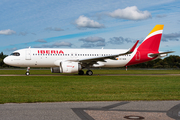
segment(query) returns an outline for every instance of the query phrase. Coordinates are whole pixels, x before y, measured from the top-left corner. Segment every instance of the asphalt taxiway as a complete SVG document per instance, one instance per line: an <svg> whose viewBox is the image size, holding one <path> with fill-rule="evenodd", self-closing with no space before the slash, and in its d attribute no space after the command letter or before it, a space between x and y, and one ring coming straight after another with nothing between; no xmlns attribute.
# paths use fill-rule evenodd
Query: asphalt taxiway
<svg viewBox="0 0 180 120"><path fill-rule="evenodd" d="M13 103L4 104L0 104L0 120L131 120L166 120L174 120L172 119L180 120L180 101L114 101L112 102L66 102L44 103L23 103L19 104Z"/></svg>

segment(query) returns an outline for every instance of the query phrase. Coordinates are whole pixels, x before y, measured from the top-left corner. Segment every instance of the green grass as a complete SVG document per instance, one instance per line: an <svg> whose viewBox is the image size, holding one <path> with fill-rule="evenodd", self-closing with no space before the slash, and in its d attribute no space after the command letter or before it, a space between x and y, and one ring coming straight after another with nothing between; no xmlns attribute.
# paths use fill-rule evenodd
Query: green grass
<svg viewBox="0 0 180 120"><path fill-rule="evenodd" d="M130 70L132 69L125 71L127 70L93 70L94 74L180 74L180 70L155 70L157 69L153 70Z"/></svg>
<svg viewBox="0 0 180 120"><path fill-rule="evenodd" d="M78 76L73 76L10 76L6 77L0 76L0 103L20 103L43 102L51 102L72 101L118 101L141 100L180 100L180 77L178 76L136 76Z"/></svg>
<svg viewBox="0 0 180 120"><path fill-rule="evenodd" d="M129 71L123 70L107 70L109 69L105 70L104 69L102 70L92 70L94 74L180 74L180 70L127 70ZM13 74L20 75L24 75L26 71L26 69L22 70L15 70L17 69L11 70L1 69L0 71L0 75L7 74ZM61 74L63 73L51 73L50 69L48 70L44 70L38 69L40 70L30 70L31 75L37 75L44 74L51 75L58 74L56 75ZM86 70L83 71L86 72Z"/></svg>

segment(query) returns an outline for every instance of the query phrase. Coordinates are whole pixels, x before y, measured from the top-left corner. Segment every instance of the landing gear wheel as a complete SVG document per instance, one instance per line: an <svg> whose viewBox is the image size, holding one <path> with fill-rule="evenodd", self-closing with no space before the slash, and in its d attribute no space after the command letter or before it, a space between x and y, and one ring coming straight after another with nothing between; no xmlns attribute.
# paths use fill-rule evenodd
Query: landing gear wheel
<svg viewBox="0 0 180 120"><path fill-rule="evenodd" d="M90 75L89 76L93 75L93 72L90 70L89 69L86 73L86 75Z"/></svg>
<svg viewBox="0 0 180 120"><path fill-rule="evenodd" d="M29 70L30 72L30 67L27 67L27 72L24 74L27 76L31 75L30 74Z"/></svg>
<svg viewBox="0 0 180 120"><path fill-rule="evenodd" d="M79 70L78 75L84 75L84 71L83 70Z"/></svg>
<svg viewBox="0 0 180 120"><path fill-rule="evenodd" d="M31 74L28 72L26 72L25 75L28 76Z"/></svg>

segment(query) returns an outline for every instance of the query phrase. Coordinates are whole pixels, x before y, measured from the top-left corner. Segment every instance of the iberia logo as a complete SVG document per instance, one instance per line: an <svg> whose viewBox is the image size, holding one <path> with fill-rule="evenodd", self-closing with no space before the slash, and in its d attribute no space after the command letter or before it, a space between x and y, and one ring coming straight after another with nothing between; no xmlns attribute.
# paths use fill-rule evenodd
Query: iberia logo
<svg viewBox="0 0 180 120"><path fill-rule="evenodd" d="M67 67L71 67L73 68L75 67L71 65L67 65Z"/></svg>
<svg viewBox="0 0 180 120"><path fill-rule="evenodd" d="M38 54L63 54L65 53L61 50L38 50Z"/></svg>

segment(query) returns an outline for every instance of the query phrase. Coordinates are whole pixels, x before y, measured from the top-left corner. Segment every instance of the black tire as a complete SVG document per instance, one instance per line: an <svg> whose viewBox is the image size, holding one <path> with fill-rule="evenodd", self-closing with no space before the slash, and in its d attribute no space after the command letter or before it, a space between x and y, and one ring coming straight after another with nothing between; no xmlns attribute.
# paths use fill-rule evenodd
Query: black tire
<svg viewBox="0 0 180 120"><path fill-rule="evenodd" d="M84 75L84 71L83 70L79 70L78 75Z"/></svg>
<svg viewBox="0 0 180 120"><path fill-rule="evenodd" d="M28 76L31 74L28 72L26 72L25 75Z"/></svg>
<svg viewBox="0 0 180 120"><path fill-rule="evenodd" d="M89 76L93 75L93 72L90 70L89 69L86 73L86 75L90 75Z"/></svg>

